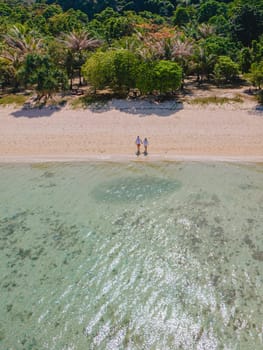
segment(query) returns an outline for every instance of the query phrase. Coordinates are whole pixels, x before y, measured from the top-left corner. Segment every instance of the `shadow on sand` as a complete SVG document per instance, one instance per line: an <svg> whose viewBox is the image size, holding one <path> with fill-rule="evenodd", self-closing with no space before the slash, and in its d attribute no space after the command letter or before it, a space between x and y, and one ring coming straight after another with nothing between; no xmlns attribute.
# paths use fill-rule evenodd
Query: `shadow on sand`
<svg viewBox="0 0 263 350"><path fill-rule="evenodd" d="M183 103L178 101L172 100L165 101L161 102L148 100L131 100L113 99L108 102L103 104L99 103L94 103L89 106L88 109L95 113L101 113L113 110L116 110L130 114L139 115L140 117L144 117L154 115L161 117L168 117L172 115L176 112L183 109Z"/></svg>
<svg viewBox="0 0 263 350"><path fill-rule="evenodd" d="M143 152L139 151L138 150L135 154L137 157L141 155L147 156L148 154L148 152L144 151Z"/></svg>
<svg viewBox="0 0 263 350"><path fill-rule="evenodd" d="M141 100L113 99L106 102L94 102L85 108L95 113L104 113L104 112L117 110L123 112L136 115L140 117L144 117L152 115L155 115L159 117L168 117L172 115L178 111L183 109L183 103L175 100L169 100L161 102L154 100ZM59 105L47 106L33 107L27 104L25 104L22 108L13 112L12 116L16 118L24 117L28 118L32 118L51 117L53 113L60 111L64 107Z"/></svg>
<svg viewBox="0 0 263 350"><path fill-rule="evenodd" d="M26 104L22 107L22 108L13 112L12 115L13 116L16 118L24 117L29 118L36 118L47 117L51 117L53 113L60 111L62 107L60 106L45 106L35 107L31 107Z"/></svg>
<svg viewBox="0 0 263 350"><path fill-rule="evenodd" d="M263 118L263 105L256 105L253 109L249 111L249 114L254 115L262 116Z"/></svg>

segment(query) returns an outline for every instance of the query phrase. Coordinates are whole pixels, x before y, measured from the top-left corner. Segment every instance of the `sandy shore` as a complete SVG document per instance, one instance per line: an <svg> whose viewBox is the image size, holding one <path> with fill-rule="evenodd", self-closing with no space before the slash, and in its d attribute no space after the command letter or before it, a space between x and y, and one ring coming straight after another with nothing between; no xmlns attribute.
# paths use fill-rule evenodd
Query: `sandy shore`
<svg viewBox="0 0 263 350"><path fill-rule="evenodd" d="M73 110L66 107L62 108L27 109L10 107L0 108L0 162L21 161L92 160L178 160L186 159L193 160L207 160L254 161L263 162L263 111L258 109L254 103L217 106L212 105L204 107L186 104L182 105L172 102L168 102L160 104L141 101L126 101L114 100L104 107L95 106L85 110ZM135 157L135 139L137 135L148 138L150 143L148 156Z"/></svg>

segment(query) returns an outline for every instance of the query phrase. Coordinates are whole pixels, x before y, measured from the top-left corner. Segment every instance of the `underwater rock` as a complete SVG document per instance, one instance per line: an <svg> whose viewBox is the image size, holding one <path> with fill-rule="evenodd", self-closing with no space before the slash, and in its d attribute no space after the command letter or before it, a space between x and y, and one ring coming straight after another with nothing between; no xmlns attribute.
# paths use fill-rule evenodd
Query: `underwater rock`
<svg viewBox="0 0 263 350"><path fill-rule="evenodd" d="M55 174L49 171L44 172L41 176L41 177L47 178L51 178L55 176Z"/></svg>
<svg viewBox="0 0 263 350"><path fill-rule="evenodd" d="M26 257L30 257L31 253L31 249L27 249L19 248L18 254L17 254L21 259L25 259Z"/></svg>
<svg viewBox="0 0 263 350"><path fill-rule="evenodd" d="M193 219L193 220L197 226L197 227L202 228L206 227L208 226L208 222L206 218L204 217L199 216L194 218Z"/></svg>
<svg viewBox="0 0 263 350"><path fill-rule="evenodd" d="M229 288L223 291L223 296L226 303L226 304L230 305L234 303L235 302L236 294L236 290L233 288Z"/></svg>
<svg viewBox="0 0 263 350"><path fill-rule="evenodd" d="M4 340L5 338L5 333L4 329L2 329L1 325L0 327L0 341Z"/></svg>
<svg viewBox="0 0 263 350"><path fill-rule="evenodd" d="M255 251L252 255L252 256L254 260L263 261L263 251Z"/></svg>
<svg viewBox="0 0 263 350"><path fill-rule="evenodd" d="M248 235L245 235L244 239L242 240L250 247L248 248L254 249L255 247L255 245Z"/></svg>
<svg viewBox="0 0 263 350"><path fill-rule="evenodd" d="M223 221L222 220L220 217L216 216L215 218L214 216L214 221L218 224L219 224Z"/></svg>
<svg viewBox="0 0 263 350"><path fill-rule="evenodd" d="M12 304L8 304L6 307L8 313L9 312L12 310L13 306Z"/></svg>

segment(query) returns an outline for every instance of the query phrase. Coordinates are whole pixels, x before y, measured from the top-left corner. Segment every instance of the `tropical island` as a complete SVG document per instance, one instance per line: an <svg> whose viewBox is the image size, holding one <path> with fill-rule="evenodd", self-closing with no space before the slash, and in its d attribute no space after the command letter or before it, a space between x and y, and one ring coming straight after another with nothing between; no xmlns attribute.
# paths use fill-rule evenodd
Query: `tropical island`
<svg viewBox="0 0 263 350"><path fill-rule="evenodd" d="M1 268L0 350L222 350L263 350L263 242L262 238L263 202L263 0L0 0L0 264Z"/></svg>
<svg viewBox="0 0 263 350"><path fill-rule="evenodd" d="M175 154L205 156L262 156L262 114L263 50L263 3L256 0L248 2L244 0L226 1L217 0L197 1L161 1L155 0L126 2L121 0L103 1L30 1L0 0L1 23L0 28L0 98L2 130L1 141L1 155L6 156L52 154L56 155L131 154L133 149L133 140L139 132L147 134L151 141L153 153L171 156ZM35 127L34 117L38 117L39 132L28 140ZM12 132L20 131L19 142L11 142ZM34 136L36 140L33 154L28 143L34 144ZM48 145L52 135L55 137L48 148L39 145ZM65 125L61 129L61 118L65 119ZM155 116L170 116L164 120ZM67 151L62 147L65 143L69 145ZM58 133L54 135L53 122ZM41 130L45 133L41 138L39 134ZM143 115L150 118L139 118ZM131 118L132 113L137 119Z"/></svg>

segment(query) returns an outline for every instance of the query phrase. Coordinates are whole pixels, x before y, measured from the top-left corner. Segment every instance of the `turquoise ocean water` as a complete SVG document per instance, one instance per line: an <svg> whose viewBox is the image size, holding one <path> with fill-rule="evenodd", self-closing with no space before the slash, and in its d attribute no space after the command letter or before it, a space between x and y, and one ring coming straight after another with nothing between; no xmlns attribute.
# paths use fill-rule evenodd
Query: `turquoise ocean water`
<svg viewBox="0 0 263 350"><path fill-rule="evenodd" d="M95 163L0 165L0 350L36 350L149 349L199 349L257 350L263 348L263 165L211 163L103 163Z"/></svg>

